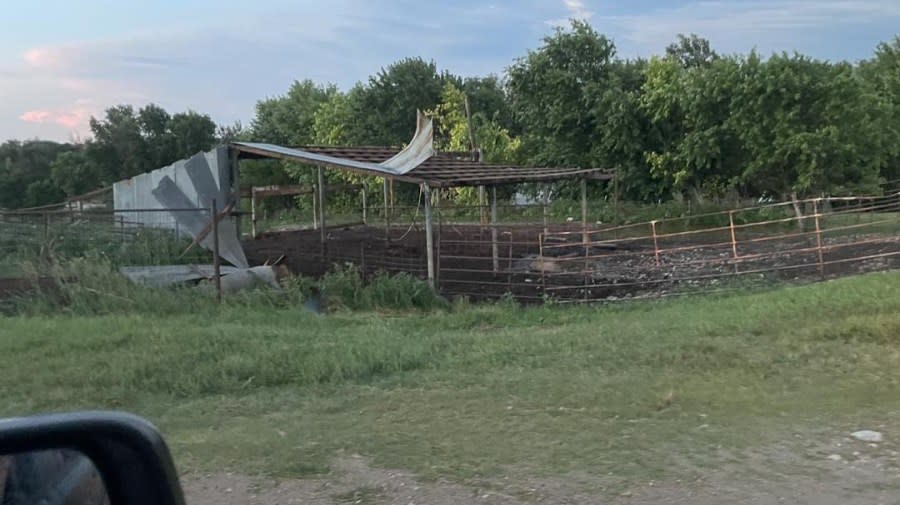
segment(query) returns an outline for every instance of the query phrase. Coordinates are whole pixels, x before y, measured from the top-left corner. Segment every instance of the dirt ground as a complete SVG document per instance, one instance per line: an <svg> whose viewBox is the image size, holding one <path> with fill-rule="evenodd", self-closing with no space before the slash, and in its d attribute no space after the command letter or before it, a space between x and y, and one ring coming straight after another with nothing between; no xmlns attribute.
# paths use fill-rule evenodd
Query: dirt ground
<svg viewBox="0 0 900 505"><path fill-rule="evenodd" d="M731 453L722 452L720 462L699 469L686 462L676 473L691 477L665 482L644 482L624 488L612 486L602 477L587 475L537 479L498 479L480 482L422 482L409 472L373 468L361 455L341 455L334 460L331 474L321 478L277 480L230 474L190 475L183 479L187 502L192 505L226 505L249 504L272 505L308 504L319 505L332 504L389 505L478 503L488 505L552 504L595 504L636 505L693 504L698 505L731 504L773 505L782 503L827 505L900 504L900 455L890 443L871 444L844 437L836 437L825 442L804 440L797 433L794 439L781 445Z"/></svg>
<svg viewBox="0 0 900 505"><path fill-rule="evenodd" d="M555 227L540 245L541 226L523 225L500 228L498 235L498 263L494 269L490 228L467 224L444 224L435 238L438 286L445 297L466 296L474 300L498 298L509 292L522 302L540 302L550 297L559 300L612 300L673 295L687 291L717 289L733 280L743 284L789 281L808 281L900 267L900 241L897 236L860 234L822 238L823 253L820 259L815 234L777 233L763 237L741 236L735 252L726 229L690 237L676 236L660 239L656 246L651 238L614 241L606 245L597 234L586 251L579 230ZM405 272L424 278L426 273L424 230L413 227L392 229L390 242L386 241L384 229L362 226L328 228L324 249L318 229L270 233L243 243L250 264L262 263L284 256L285 263L293 273L314 277L321 276L334 264L354 263L369 277L378 271ZM656 247L664 252L656 256Z"/></svg>

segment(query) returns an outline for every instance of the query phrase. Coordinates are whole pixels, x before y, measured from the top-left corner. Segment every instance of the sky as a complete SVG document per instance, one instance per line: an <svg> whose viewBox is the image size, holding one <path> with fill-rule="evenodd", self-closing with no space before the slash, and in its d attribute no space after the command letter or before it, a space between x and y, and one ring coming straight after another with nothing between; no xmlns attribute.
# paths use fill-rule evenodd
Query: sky
<svg viewBox="0 0 900 505"><path fill-rule="evenodd" d="M621 57L648 57L659 53L681 33L696 33L709 39L719 53L796 51L821 59L854 61L870 57L877 43L893 39L900 31L900 0L497 0L258 0L254 2L231 0L4 0L3 28L0 32L0 140L41 138L60 141L89 138L88 120L113 105L157 103L172 113L189 109L209 114L218 124L249 123L257 99L283 94L294 80L333 82L344 90L398 59L412 55L435 61L439 67L464 76L500 74L517 58L540 46L542 38L572 19L588 20L596 30L614 39Z"/></svg>

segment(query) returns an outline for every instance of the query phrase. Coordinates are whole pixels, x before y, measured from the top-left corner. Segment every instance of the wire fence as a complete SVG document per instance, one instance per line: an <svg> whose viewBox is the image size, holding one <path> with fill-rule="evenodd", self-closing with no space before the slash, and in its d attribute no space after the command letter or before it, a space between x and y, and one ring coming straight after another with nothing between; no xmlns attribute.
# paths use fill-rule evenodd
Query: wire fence
<svg viewBox="0 0 900 505"><path fill-rule="evenodd" d="M179 264L213 264L212 253L191 243L193 238L182 229L165 227L162 223L169 223L173 213L193 213L208 221L210 211L206 209L125 210L93 209L87 210L60 209L44 211L26 211L0 212L0 277L13 277L18 274L23 263L39 266L71 258L90 257L106 260L116 266L145 266Z"/></svg>
<svg viewBox="0 0 900 505"><path fill-rule="evenodd" d="M434 257L436 286L443 295L487 299L511 296L526 303L618 300L738 289L761 283L811 280L900 267L900 193L885 196L823 198L702 213L629 224L603 224L587 206L560 220L544 204L496 205L496 212L484 205L453 205L448 201L434 201ZM118 266L141 266L214 263L213 253L194 244L185 231L153 225L153 215L168 223L172 212L194 212L209 222L211 209L116 210L67 208L41 211L0 212L0 277L15 277L23 261L38 264L70 257L98 257ZM319 222L298 222L287 230L262 232L253 240L245 226L244 250L251 266L282 258L293 273L316 277L339 265L353 264L367 279L381 272L426 278L428 269L424 216L420 205L370 206L326 219L324 229Z"/></svg>

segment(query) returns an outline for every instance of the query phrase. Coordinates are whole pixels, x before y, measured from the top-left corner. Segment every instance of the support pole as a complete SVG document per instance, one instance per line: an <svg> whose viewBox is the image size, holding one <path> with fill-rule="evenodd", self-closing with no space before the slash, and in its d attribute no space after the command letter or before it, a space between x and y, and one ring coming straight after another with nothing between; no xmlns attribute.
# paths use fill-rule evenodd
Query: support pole
<svg viewBox="0 0 900 505"><path fill-rule="evenodd" d="M543 227L543 232L545 235L549 234L549 212L548 208L549 202L549 196L550 184L544 184L542 190L542 205Z"/></svg>
<svg viewBox="0 0 900 505"><path fill-rule="evenodd" d="M234 221L237 235L239 240L241 237L241 233L242 229L241 225L242 219L241 208L240 173L240 162L237 150L232 150L231 161L231 173L232 179L231 184L233 203L233 215L237 217Z"/></svg>
<svg viewBox="0 0 900 505"><path fill-rule="evenodd" d="M654 252L656 264L658 268L660 265L660 255L659 251L657 234L656 219L651 222L651 227L652 235L654 246Z"/></svg>
<svg viewBox="0 0 900 505"><path fill-rule="evenodd" d="M497 199L496 186L491 186L491 223L490 221L491 228L492 258L493 272L497 273L499 270L498 232L497 225L498 218L497 211Z"/></svg>
<svg viewBox="0 0 900 505"><path fill-rule="evenodd" d="M217 301L221 304L222 298L221 275L221 264L219 246L219 241L218 212L216 199L213 199L211 204L210 213L210 217L212 229L213 241L213 252L214 256L213 260L214 274L214 279L216 290Z"/></svg>
<svg viewBox="0 0 900 505"><path fill-rule="evenodd" d="M736 275L738 272L738 266L737 261L739 257L737 250L736 233L735 231L733 211L729 211L729 224L733 256L735 273Z"/></svg>
<svg viewBox="0 0 900 505"><path fill-rule="evenodd" d="M820 275L824 278L824 259L820 220L820 202L821 198L814 200L814 219L817 242L818 262L818 267Z"/></svg>
<svg viewBox="0 0 900 505"><path fill-rule="evenodd" d="M386 243L390 243L390 218L391 218L389 210L389 187L388 178L385 177L383 180L383 205L385 233L385 239Z"/></svg>
<svg viewBox="0 0 900 505"><path fill-rule="evenodd" d="M613 195L614 217L614 225L618 226L619 222L619 171L620 170L616 169L613 180Z"/></svg>
<svg viewBox="0 0 900 505"><path fill-rule="evenodd" d="M256 213L257 206L256 189L254 186L251 190L251 234L254 239L257 238L257 211Z"/></svg>
<svg viewBox="0 0 900 505"><path fill-rule="evenodd" d="M586 179L581 179L580 183L581 189L581 202L582 224L582 238L586 256L587 256L589 239L588 234L588 226L587 219L588 207L587 198L587 184Z"/></svg>
<svg viewBox="0 0 900 505"><path fill-rule="evenodd" d="M319 226L318 221L318 204L317 191L318 185L313 183L312 198L313 225L313 229L318 229Z"/></svg>
<svg viewBox="0 0 900 505"><path fill-rule="evenodd" d="M367 198L366 189L364 185L361 190L362 204L362 219L363 225L367 225Z"/></svg>
<svg viewBox="0 0 900 505"><path fill-rule="evenodd" d="M324 259L326 247L326 225L325 206L326 190L325 186L324 169L318 166L317 170L318 188L318 204L320 227L320 239L322 255Z"/></svg>
<svg viewBox="0 0 900 505"><path fill-rule="evenodd" d="M480 223L482 227L487 226L488 222L487 199L485 189L486 188L482 185L478 187L478 196L480 216Z"/></svg>
<svg viewBox="0 0 900 505"><path fill-rule="evenodd" d="M431 199L431 190L427 183L422 183L421 188L424 199L424 207L426 234L426 249L427 277L429 285L432 289L436 289L435 280L434 248L433 221Z"/></svg>

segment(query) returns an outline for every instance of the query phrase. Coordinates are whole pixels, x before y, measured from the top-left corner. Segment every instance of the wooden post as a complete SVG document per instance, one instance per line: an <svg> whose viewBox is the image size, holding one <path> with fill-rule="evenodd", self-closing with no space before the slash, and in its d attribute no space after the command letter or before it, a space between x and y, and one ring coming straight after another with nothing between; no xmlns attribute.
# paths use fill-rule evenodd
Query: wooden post
<svg viewBox="0 0 900 505"><path fill-rule="evenodd" d="M325 258L326 248L326 222L325 209L326 205L325 201L326 195L326 191L324 174L324 170L321 166L317 168L318 190L318 204L320 228L320 240L322 257Z"/></svg>
<svg viewBox="0 0 900 505"><path fill-rule="evenodd" d="M256 209L257 209L256 186L251 189L251 234L253 239L257 238L257 214Z"/></svg>
<svg viewBox="0 0 900 505"><path fill-rule="evenodd" d="M497 225L498 218L497 209L497 201L496 186L492 186L491 189L491 230L492 252L493 273L497 273L499 270L498 232Z"/></svg>
<svg viewBox="0 0 900 505"><path fill-rule="evenodd" d="M543 243L544 235L542 232L539 236L539 260L541 280L541 292L542 298L546 299L546 290L545 267L543 249Z"/></svg>
<svg viewBox="0 0 900 505"><path fill-rule="evenodd" d="M362 204L362 219L363 225L367 225L367 198L366 189L364 185L361 190Z"/></svg>
<svg viewBox="0 0 900 505"><path fill-rule="evenodd" d="M821 276L824 278L824 258L821 232L820 217L820 202L821 198L814 200L814 219L817 242L818 262L818 268Z"/></svg>
<svg viewBox="0 0 900 505"><path fill-rule="evenodd" d="M651 228L654 246L654 250L656 265L658 268L660 265L660 255L658 246L657 231L656 225L657 221L653 220L651 223Z"/></svg>
<svg viewBox="0 0 900 505"><path fill-rule="evenodd" d="M383 205L385 233L385 239L386 243L390 243L390 223L389 200L389 195L388 178L385 177L383 180Z"/></svg>
<svg viewBox="0 0 900 505"><path fill-rule="evenodd" d="M422 183L421 188L423 193L424 201L425 226L426 230L426 251L427 277L429 285L432 289L436 289L435 280L434 248L433 221L431 199L431 190L427 183Z"/></svg>
<svg viewBox="0 0 900 505"><path fill-rule="evenodd" d="M214 279L216 290L217 301L221 304L222 298L221 275L221 262L219 254L219 241L218 212L216 199L214 197L211 204L210 213L213 241L213 252L214 256L213 260L214 272Z"/></svg>

